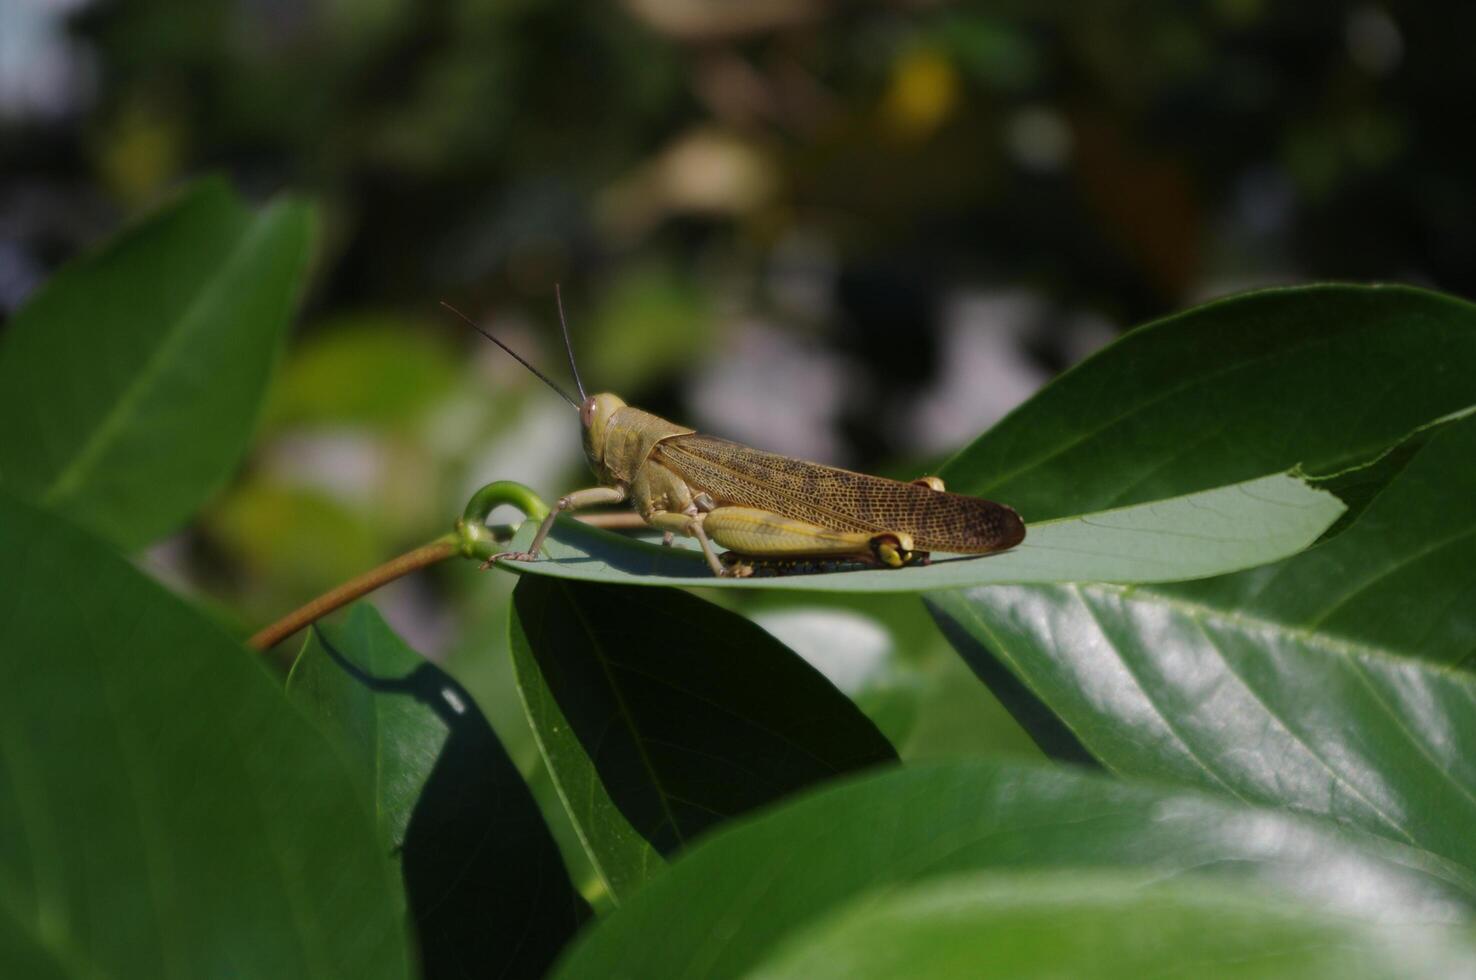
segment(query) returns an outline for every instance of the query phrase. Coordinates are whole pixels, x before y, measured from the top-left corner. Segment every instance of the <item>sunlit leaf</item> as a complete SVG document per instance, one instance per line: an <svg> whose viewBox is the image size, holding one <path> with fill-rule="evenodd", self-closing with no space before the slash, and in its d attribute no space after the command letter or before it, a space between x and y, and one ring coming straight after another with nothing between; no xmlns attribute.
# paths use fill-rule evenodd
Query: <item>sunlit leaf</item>
<svg viewBox="0 0 1476 980"><path fill-rule="evenodd" d="M313 213L302 204L284 200L254 214L220 181L208 181L95 252L77 260L53 277L16 316L0 346L0 480L16 491L63 511L127 549L141 546L176 528L224 483L244 453L306 271L312 240Z"/></svg>
<svg viewBox="0 0 1476 980"><path fill-rule="evenodd" d="M611 583L807 590L833 592L922 592L992 583L1086 581L1149 582L1198 578L1250 567L1291 555L1316 539L1344 510L1337 498L1288 475L1277 475L1181 497L1030 526L1024 544L1003 554L969 558L937 555L928 566L763 578L716 579L693 547L667 548L626 538L572 522L560 522L546 545L546 559L535 562L502 561L499 566L523 574ZM509 548L526 548L535 529L528 521Z"/></svg>
<svg viewBox="0 0 1476 980"><path fill-rule="evenodd" d="M1179 779L1254 801L1321 813L1418 845L1476 868L1476 844L1464 829L1476 820L1476 674L1428 664L1470 662L1476 635L1476 416L1449 424L1427 439L1344 533L1280 564L1202 582L1131 587L1097 584L988 588L928 597L961 653L988 678L1001 666L1052 713L1091 754L1117 773Z"/></svg>
<svg viewBox="0 0 1476 980"><path fill-rule="evenodd" d="M1160 882L1147 875L1046 872L956 876L895 891L866 894L783 944L753 975L767 980L837 978L860 980L915 976L938 980L983 978L1093 978L1131 980L1169 970L1187 975L1244 978L1388 978L1447 978L1476 972L1476 953L1469 932L1449 927L1398 925L1319 910L1262 889L1224 881Z"/></svg>
<svg viewBox="0 0 1476 980"><path fill-rule="evenodd" d="M893 769L829 788L712 835L578 941L557 974L562 977L740 976L759 966L773 950L853 901L913 884L939 882L957 874L987 871L1125 872L1167 880L1251 883L1297 896L1308 908L1403 922L1463 922L1476 895L1476 877L1421 851L1331 825L1247 807L1205 794L1081 774L1064 767L1038 767L971 761Z"/></svg>

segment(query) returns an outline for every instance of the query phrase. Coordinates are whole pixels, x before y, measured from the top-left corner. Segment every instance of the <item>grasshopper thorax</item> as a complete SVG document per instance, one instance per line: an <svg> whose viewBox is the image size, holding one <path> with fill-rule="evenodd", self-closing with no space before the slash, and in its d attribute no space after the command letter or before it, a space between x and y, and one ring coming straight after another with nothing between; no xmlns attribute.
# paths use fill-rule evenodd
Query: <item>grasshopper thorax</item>
<svg viewBox="0 0 1476 980"><path fill-rule="evenodd" d="M604 465L608 431L610 419L618 409L625 407L626 403L618 396L607 392L587 397L580 407L580 419L583 427L584 449L591 465L598 473Z"/></svg>

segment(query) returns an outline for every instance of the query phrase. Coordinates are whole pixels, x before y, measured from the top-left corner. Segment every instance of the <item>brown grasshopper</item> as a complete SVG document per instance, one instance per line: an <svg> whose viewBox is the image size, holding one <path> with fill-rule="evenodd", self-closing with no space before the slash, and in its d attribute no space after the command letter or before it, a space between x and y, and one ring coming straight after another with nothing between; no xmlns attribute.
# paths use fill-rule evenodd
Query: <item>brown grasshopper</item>
<svg viewBox="0 0 1476 980"><path fill-rule="evenodd" d="M668 545L674 533L696 538L714 575L743 577L763 568L797 564L850 565L891 568L926 563L932 550L980 555L1012 548L1024 540L1025 526L1013 508L995 502L946 492L942 480L932 476L906 483L798 460L699 433L629 405L613 393L586 395L576 365L557 289L561 329L580 401L450 304L441 304L509 354L579 411L586 456L601 485L559 497L525 552L508 552L493 557L522 561L536 560L558 514L595 505L630 503L647 525L665 532ZM720 557L713 543L730 550Z"/></svg>

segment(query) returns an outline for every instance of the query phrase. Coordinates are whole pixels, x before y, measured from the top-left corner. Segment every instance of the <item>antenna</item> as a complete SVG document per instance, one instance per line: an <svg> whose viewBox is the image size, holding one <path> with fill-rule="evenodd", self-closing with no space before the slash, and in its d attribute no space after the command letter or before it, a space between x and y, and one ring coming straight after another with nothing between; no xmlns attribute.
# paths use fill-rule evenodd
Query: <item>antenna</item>
<svg viewBox="0 0 1476 980"><path fill-rule="evenodd" d="M504 343L480 326L464 313L446 301L442 300L440 305L458 317L479 333L501 348L557 393L576 409L580 409L580 403L576 402L567 392Z"/></svg>
<svg viewBox="0 0 1476 980"><path fill-rule="evenodd" d="M581 400L587 401L587 396L578 371L569 335L562 302L560 285L556 282L555 287L556 303L563 337L570 366Z"/></svg>

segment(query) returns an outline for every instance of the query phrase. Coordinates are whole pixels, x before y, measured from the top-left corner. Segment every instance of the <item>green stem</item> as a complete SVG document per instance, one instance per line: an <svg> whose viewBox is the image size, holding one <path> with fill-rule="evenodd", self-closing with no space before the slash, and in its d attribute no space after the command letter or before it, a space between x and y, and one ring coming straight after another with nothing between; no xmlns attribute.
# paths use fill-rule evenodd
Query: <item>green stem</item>
<svg viewBox="0 0 1476 980"><path fill-rule="evenodd" d="M473 494L456 526L456 532L460 541L460 552L464 557L485 561L501 550L501 545L511 529L503 527L488 527L485 521L496 507L505 504L518 508L531 520L542 521L550 509L529 487L512 481L497 481L484 486Z"/></svg>

